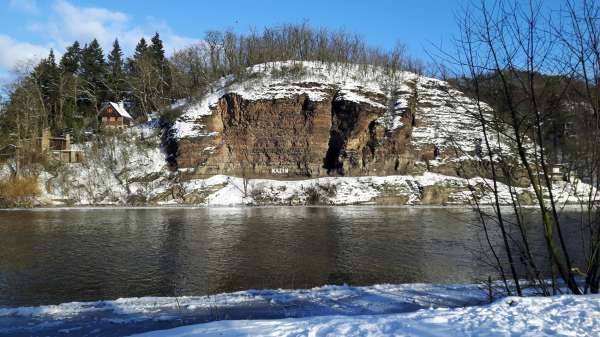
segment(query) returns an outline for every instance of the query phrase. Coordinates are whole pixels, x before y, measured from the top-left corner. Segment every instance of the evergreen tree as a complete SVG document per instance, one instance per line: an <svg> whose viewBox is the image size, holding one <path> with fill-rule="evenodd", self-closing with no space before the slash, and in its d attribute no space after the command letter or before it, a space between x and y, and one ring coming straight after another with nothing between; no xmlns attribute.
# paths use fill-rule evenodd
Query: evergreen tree
<svg viewBox="0 0 600 337"><path fill-rule="evenodd" d="M60 99L58 89L59 71L53 50L51 49L47 58L43 59L34 69L32 76L38 87L39 93L41 97L44 109L43 110L45 116L41 116L44 120L44 127L49 126L54 126L56 119L56 108L58 100Z"/></svg>
<svg viewBox="0 0 600 337"><path fill-rule="evenodd" d="M126 84L123 61L123 53L119 44L118 39L115 39L112 50L108 57L108 66L107 83L109 91L108 95L108 99L114 101L118 101L123 99L125 92L126 88L125 84Z"/></svg>
<svg viewBox="0 0 600 337"><path fill-rule="evenodd" d="M84 47L81 54L81 73L80 77L82 81L82 85L84 89L84 95L95 104L97 108L103 103L106 97L106 66L102 49L95 38L90 44Z"/></svg>
<svg viewBox="0 0 600 337"><path fill-rule="evenodd" d="M130 58L128 58L127 65L127 69L130 76L136 76L136 62L140 63L143 58L147 57L148 53L148 46L145 39L142 37L136 46L133 56Z"/></svg>
<svg viewBox="0 0 600 337"><path fill-rule="evenodd" d="M164 46L158 32L151 38L151 44L149 48L149 54L153 60L157 71L157 75L159 76L159 91L161 94L163 101L168 101L170 89L172 84L171 79L170 70L169 66L168 61L165 56Z"/></svg>
<svg viewBox="0 0 600 337"><path fill-rule="evenodd" d="M139 59L144 56L145 56L148 50L148 46L145 39L142 37L136 46L133 58L135 59L133 60Z"/></svg>
<svg viewBox="0 0 600 337"><path fill-rule="evenodd" d="M161 39L160 38L159 33L155 33L151 40L151 44L149 48L149 51L152 57L155 61L157 65L159 67L163 65L165 61L165 53L163 43Z"/></svg>
<svg viewBox="0 0 600 337"><path fill-rule="evenodd" d="M72 45L67 48L61 59L60 63L60 67L63 72L67 72L72 74L76 74L79 71L81 59L81 51L79 42L75 41Z"/></svg>

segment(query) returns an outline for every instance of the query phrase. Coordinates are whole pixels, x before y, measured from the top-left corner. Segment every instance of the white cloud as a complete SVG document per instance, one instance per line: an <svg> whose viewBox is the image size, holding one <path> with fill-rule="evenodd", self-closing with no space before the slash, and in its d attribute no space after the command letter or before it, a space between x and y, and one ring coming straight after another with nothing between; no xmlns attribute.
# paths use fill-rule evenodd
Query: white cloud
<svg viewBox="0 0 600 337"><path fill-rule="evenodd" d="M161 34L166 49L170 51L176 48L180 48L195 41L195 40L177 35L166 23L149 20L141 25L134 25L131 17L125 13L104 8L90 7L79 7L65 0L57 0L52 7L52 15L44 22L35 22L29 25L28 29L33 32L48 35L52 40L52 44L64 48L76 40L83 44L96 38L107 51L116 37L120 40L121 45L127 52L131 52L142 36L148 38L157 31Z"/></svg>
<svg viewBox="0 0 600 337"><path fill-rule="evenodd" d="M115 38L119 39L121 46L127 54L131 53L141 37L150 38L155 32L159 32L164 43L167 54L199 40L177 35L166 22L151 18L145 18L142 23L136 24L130 15L119 11L96 7L80 7L66 0L56 0L50 8L50 14L44 19L36 18L29 22L25 28L30 32L38 36L43 45L17 41L9 36L0 34L0 70L7 70L16 65L21 60L31 59L36 60L46 56L50 48L54 48L58 57L64 49L76 40L83 44L87 43L94 38L98 39L106 54L108 53ZM11 5L24 11L27 7L30 13L32 9L39 10L36 2L32 0L20 1L11 0Z"/></svg>
<svg viewBox="0 0 600 337"><path fill-rule="evenodd" d="M24 12L30 14L39 14L40 11L36 0L10 0L9 3L10 8Z"/></svg>
<svg viewBox="0 0 600 337"><path fill-rule="evenodd" d="M19 42L6 35L0 34L0 68L7 70L13 69L16 66L21 62L33 61L37 61L47 55L49 51L48 47L33 44L25 42Z"/></svg>

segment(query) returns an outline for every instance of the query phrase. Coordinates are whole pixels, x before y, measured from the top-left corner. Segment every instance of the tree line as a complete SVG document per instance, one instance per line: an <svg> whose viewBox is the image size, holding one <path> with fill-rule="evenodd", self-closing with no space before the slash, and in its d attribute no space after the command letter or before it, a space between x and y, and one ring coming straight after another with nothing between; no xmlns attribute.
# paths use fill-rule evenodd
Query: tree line
<svg viewBox="0 0 600 337"><path fill-rule="evenodd" d="M400 44L389 50L371 47L360 36L342 31L334 31L326 29L316 29L304 24L292 24L264 29L261 33L253 30L247 34L239 34L229 31L209 31L202 42L175 52L171 58L173 69L174 89L179 97L194 97L202 94L209 88L211 83L222 76L233 74L238 79L243 79L247 74L247 69L253 65L292 60L303 61L321 61L333 66L342 67L350 64L362 66L362 70L367 71L375 66L390 72L401 70L424 71L424 66L421 61L408 55L404 46Z"/></svg>
<svg viewBox="0 0 600 337"><path fill-rule="evenodd" d="M134 54L126 59L118 40L113 41L111 52L105 57L103 50L96 38L82 47L77 40L66 49L61 58L57 60L53 50L37 64L24 64L16 70L16 79L8 89L8 100L4 106L0 121L0 128L6 138L32 138L38 136L42 128L49 128L54 133L70 132L77 137L85 130L94 130L97 126L97 114L104 103L108 101L127 101L135 117L144 118L147 112L157 111L170 102L171 97L170 92L171 85L170 64L165 55L163 43L157 32L148 44L143 37L137 45Z"/></svg>

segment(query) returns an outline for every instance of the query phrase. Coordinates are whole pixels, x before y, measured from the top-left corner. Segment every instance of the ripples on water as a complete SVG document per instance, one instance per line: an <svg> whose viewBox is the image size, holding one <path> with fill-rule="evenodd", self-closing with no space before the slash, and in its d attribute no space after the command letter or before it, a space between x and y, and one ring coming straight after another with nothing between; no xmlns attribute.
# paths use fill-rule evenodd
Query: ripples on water
<svg viewBox="0 0 600 337"><path fill-rule="evenodd" d="M474 224L478 218L472 210L447 208L307 207L275 207L271 208L127 209L89 209L18 211L0 211L0 305L32 305L117 298L122 297L200 295L254 288L302 288L328 284L366 285L375 283L448 282L471 282L487 278L492 271L483 261L481 254L482 231Z"/></svg>

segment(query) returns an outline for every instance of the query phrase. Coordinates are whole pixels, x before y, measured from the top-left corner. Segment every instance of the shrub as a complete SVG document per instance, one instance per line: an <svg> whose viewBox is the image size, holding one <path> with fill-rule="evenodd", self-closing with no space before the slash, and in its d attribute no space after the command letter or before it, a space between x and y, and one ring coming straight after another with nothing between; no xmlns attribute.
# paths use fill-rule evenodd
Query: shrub
<svg viewBox="0 0 600 337"><path fill-rule="evenodd" d="M306 75L306 71L301 63L296 63L289 66L283 66L279 68L274 68L270 71L272 76L278 78L285 78L298 79Z"/></svg>
<svg viewBox="0 0 600 337"><path fill-rule="evenodd" d="M37 177L35 176L30 176L26 177L12 177L5 181L0 183L0 206L7 207L31 207L36 197L40 195L40 190Z"/></svg>
<svg viewBox="0 0 600 337"><path fill-rule="evenodd" d="M314 186L310 186L305 189L305 190L307 197L305 202L309 205L317 205L321 204L321 196L318 188Z"/></svg>

